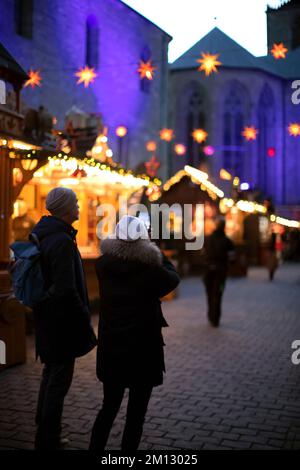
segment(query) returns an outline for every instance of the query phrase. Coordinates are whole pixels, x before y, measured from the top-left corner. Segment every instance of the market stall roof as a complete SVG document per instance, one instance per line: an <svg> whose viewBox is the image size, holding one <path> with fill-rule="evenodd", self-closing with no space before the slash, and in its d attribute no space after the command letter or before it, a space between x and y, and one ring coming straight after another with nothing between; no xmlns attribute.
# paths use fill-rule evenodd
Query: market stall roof
<svg viewBox="0 0 300 470"><path fill-rule="evenodd" d="M0 78L8 81L8 82L22 86L23 82L28 79L28 75L23 69L16 61L13 57L0 42Z"/></svg>

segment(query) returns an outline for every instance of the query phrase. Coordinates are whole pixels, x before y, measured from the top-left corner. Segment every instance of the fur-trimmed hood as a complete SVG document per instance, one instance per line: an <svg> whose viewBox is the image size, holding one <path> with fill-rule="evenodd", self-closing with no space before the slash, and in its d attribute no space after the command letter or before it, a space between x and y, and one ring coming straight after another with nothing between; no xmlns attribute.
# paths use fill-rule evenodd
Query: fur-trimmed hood
<svg viewBox="0 0 300 470"><path fill-rule="evenodd" d="M129 261L143 263L148 265L157 266L162 265L162 255L157 245L149 240L141 239L131 242L125 241L115 238L111 238L109 237L101 241L101 249L102 255L110 255L121 260L125 261Z"/></svg>

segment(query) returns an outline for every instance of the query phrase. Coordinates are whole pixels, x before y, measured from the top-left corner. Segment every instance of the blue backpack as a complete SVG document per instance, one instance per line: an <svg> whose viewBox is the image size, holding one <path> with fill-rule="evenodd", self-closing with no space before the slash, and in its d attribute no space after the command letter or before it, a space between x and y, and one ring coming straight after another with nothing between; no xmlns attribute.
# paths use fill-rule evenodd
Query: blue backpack
<svg viewBox="0 0 300 470"><path fill-rule="evenodd" d="M39 246L39 240L35 234L31 234L31 241L25 242L15 242L9 246L14 254L15 261L10 269L10 272L14 294L19 301L26 306L31 308L35 306L44 299L48 297L44 285L44 281L41 267L40 258L41 254Z"/></svg>

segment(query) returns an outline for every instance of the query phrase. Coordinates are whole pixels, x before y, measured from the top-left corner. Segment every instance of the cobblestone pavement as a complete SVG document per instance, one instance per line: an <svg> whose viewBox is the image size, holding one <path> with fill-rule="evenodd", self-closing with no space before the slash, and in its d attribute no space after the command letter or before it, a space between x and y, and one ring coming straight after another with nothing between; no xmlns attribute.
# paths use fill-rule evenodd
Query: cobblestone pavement
<svg viewBox="0 0 300 470"><path fill-rule="evenodd" d="M300 367L291 363L291 344L296 339L300 339L300 265L284 265L279 270L273 283L269 282L266 271L261 268L251 269L247 278L229 279L225 293L221 325L218 330L207 325L204 290L200 278L189 278L182 281L178 298L163 305L166 318L170 325L165 331L167 375L163 386L155 388L150 403L140 449L300 449ZM28 338L29 351L27 364L4 371L0 376L0 449L28 449L33 447L34 428L34 413L41 370L40 364L34 361L33 338ZM87 449L92 424L102 399L102 388L95 376L95 351L77 362L76 371L73 383L65 403L63 434L71 439L71 449ZM126 399L112 431L108 447L112 449L119 448L124 421Z"/></svg>

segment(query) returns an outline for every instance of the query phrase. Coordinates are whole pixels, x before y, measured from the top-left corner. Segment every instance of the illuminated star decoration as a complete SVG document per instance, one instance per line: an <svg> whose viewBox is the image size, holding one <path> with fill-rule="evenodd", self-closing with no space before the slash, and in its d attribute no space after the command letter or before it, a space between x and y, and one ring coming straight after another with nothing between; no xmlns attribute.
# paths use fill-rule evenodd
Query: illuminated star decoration
<svg viewBox="0 0 300 470"><path fill-rule="evenodd" d="M150 177L155 177L157 173L158 168L160 167L160 163L157 159L155 155L153 155L149 161L145 162L145 165L147 173Z"/></svg>
<svg viewBox="0 0 300 470"><path fill-rule="evenodd" d="M75 76L79 77L79 79L77 82L77 84L84 83L84 87L86 88L91 82L92 84L94 80L97 76L97 75L94 70L94 68L89 68L88 66L84 66L86 67L80 69L79 71L75 73Z"/></svg>
<svg viewBox="0 0 300 470"><path fill-rule="evenodd" d="M289 123L288 129L290 136L292 136L296 137L300 136L300 124L298 123L291 123L290 125Z"/></svg>
<svg viewBox="0 0 300 470"><path fill-rule="evenodd" d="M201 143L205 141L208 135L208 133L204 130L200 128L199 129L195 129L192 133L192 136L194 140L198 143Z"/></svg>
<svg viewBox="0 0 300 470"><path fill-rule="evenodd" d="M159 133L161 139L166 141L169 142L173 139L174 135L174 134L172 129L164 128Z"/></svg>
<svg viewBox="0 0 300 470"><path fill-rule="evenodd" d="M256 140L257 135L258 131L254 126L247 126L243 128L242 136L248 141L252 140Z"/></svg>
<svg viewBox="0 0 300 470"><path fill-rule="evenodd" d="M186 149L185 145L179 143L174 146L174 150L177 155L182 156L186 153Z"/></svg>
<svg viewBox="0 0 300 470"><path fill-rule="evenodd" d="M208 76L213 72L217 72L217 66L220 66L222 63L216 59L219 57L219 54L215 54L205 53L201 52L202 57L201 59L197 59L197 62L201 64L199 68L198 67L198 71L204 71L206 76Z"/></svg>
<svg viewBox="0 0 300 470"><path fill-rule="evenodd" d="M145 78L149 80L152 80L154 76L154 70L156 70L156 67L153 66L151 61L150 60L146 62L145 62L141 60L139 65L138 72L140 74L140 78L143 79Z"/></svg>
<svg viewBox="0 0 300 470"><path fill-rule="evenodd" d="M288 48L285 47L283 43L275 44L274 42L273 47L273 48L271 51L272 54L275 59L284 59L286 56L287 51L288 53Z"/></svg>
<svg viewBox="0 0 300 470"><path fill-rule="evenodd" d="M25 87L31 86L33 88L36 86L41 86L41 82L42 78L39 71L38 70L34 71L35 70L30 70L28 74L29 78L25 83L24 86Z"/></svg>

